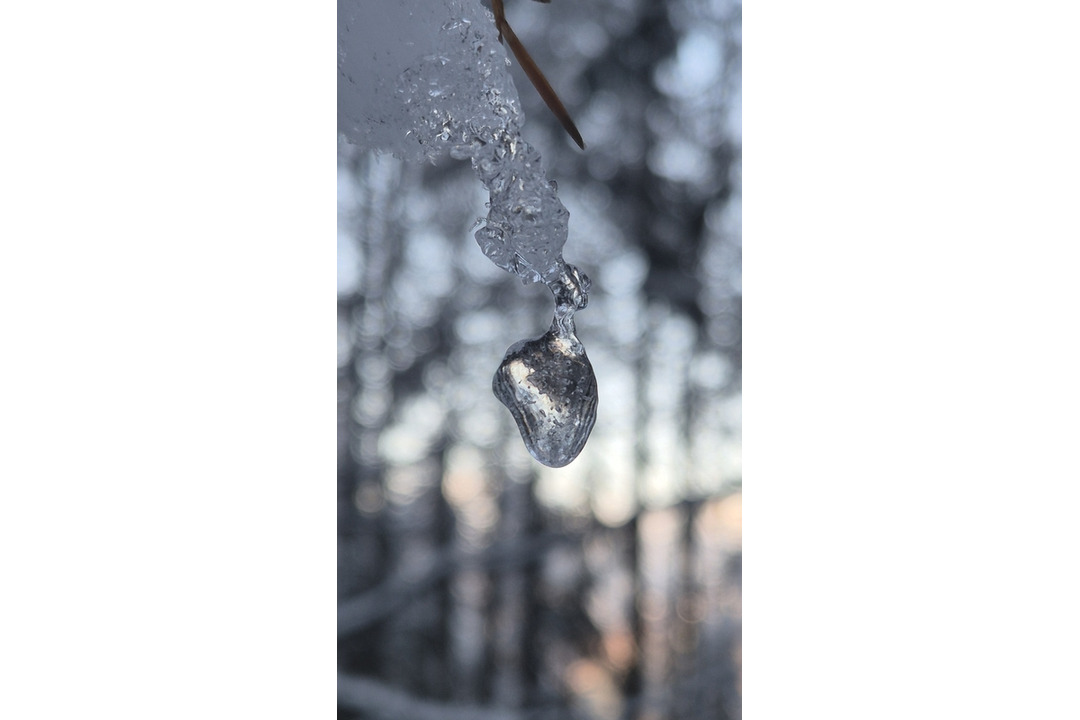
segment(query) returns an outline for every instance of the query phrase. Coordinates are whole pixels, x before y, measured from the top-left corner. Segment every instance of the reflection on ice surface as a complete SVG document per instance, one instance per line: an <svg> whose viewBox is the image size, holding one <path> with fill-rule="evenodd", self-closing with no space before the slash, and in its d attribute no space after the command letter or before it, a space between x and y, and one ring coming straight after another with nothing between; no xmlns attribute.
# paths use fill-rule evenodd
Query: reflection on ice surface
<svg viewBox="0 0 1080 720"><path fill-rule="evenodd" d="M557 305L550 330L540 338L519 342L509 348L493 381L493 391L514 417L523 440L532 456L545 465L556 468L562 467L573 461L583 448L595 423L597 406L597 384L592 366L576 334L573 314L588 305L589 278L573 266L565 264L559 277L549 284Z"/></svg>

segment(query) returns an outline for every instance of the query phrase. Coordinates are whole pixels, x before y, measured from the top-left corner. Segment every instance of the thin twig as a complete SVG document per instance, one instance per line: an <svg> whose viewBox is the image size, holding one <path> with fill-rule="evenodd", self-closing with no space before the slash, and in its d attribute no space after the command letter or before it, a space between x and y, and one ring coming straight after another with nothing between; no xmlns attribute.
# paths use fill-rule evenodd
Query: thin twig
<svg viewBox="0 0 1080 720"><path fill-rule="evenodd" d="M499 39L503 40L504 36L515 57L543 100L565 129L581 149L585 150L585 144L569 113L552 87L536 63L529 54L506 20L502 0L491 0L496 26L499 32Z"/></svg>

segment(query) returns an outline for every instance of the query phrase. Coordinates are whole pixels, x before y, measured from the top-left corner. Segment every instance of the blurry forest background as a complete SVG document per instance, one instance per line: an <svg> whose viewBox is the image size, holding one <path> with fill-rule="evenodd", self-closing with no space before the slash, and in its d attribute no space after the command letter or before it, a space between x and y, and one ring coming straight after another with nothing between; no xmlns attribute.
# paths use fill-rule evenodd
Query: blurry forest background
<svg viewBox="0 0 1080 720"><path fill-rule="evenodd" d="M525 285L484 258L472 236L488 197L467 163L409 164L339 143L339 611L339 718L409 719L721 719L741 717L741 270L741 5L727 0L555 0L550 4L510 0L507 17L576 120L588 147L576 149L515 64L514 77L528 121L522 135L540 151L571 218L564 256L593 279L589 306L575 318L599 384L599 413L592 436L579 458L563 470L546 469L528 456L510 413L493 397L490 381L509 345L547 330L554 302L544 285Z"/></svg>

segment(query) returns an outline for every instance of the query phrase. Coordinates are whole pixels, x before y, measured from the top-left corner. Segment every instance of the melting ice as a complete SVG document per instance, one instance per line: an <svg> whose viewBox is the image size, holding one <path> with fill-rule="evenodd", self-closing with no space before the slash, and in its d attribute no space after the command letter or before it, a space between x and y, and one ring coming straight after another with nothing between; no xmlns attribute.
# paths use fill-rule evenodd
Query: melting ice
<svg viewBox="0 0 1080 720"><path fill-rule="evenodd" d="M552 290L556 306L550 330L541 337L511 345L493 380L494 393L513 415L527 449L540 463L561 468L580 454L596 419L597 381L584 349L575 334L573 314L587 305L589 278L562 259L569 214L546 177L539 153L520 137L523 115L491 13L475 0L412 0L402 3L378 3L373 0L342 0L339 5L339 131L350 141L366 148L389 151L410 160L433 159L446 153L470 163L490 193L489 215L474 237L485 255L500 267L528 283L543 282Z"/></svg>
<svg viewBox="0 0 1080 720"><path fill-rule="evenodd" d="M509 348L493 380L493 390L497 398L509 409L517 424L525 445L535 459L551 467L562 467L571 462L582 450L595 422L597 403L596 379L584 348L576 336L573 318L574 312L587 304L588 278L572 266L566 264L564 273L549 285L556 299L555 315L549 331L539 338L518 342Z"/></svg>

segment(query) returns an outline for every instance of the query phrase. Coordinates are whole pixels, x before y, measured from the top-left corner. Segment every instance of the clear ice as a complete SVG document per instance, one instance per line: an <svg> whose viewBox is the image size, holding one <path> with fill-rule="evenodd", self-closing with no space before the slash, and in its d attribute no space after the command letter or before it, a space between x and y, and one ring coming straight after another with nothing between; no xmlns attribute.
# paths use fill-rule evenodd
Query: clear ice
<svg viewBox="0 0 1080 720"><path fill-rule="evenodd" d="M562 259L569 214L546 177L539 153L521 138L522 111L507 65L506 52L499 41L492 14L476 0L413 0L403 3L377 3L372 0L343 0L339 5L339 130L347 140L371 149L388 150L407 159L434 159L445 154L469 162L490 193L489 215L474 237L487 258L526 283L544 282L553 293L556 306L550 330L541 337L511 345L493 379L493 392L513 415L527 449L536 460L551 467L563 467L579 455L594 425L597 405L596 379L584 349L575 333L573 314L587 305L589 278Z"/></svg>
<svg viewBox="0 0 1080 720"><path fill-rule="evenodd" d="M509 348L493 380L493 393L511 411L527 449L536 460L550 467L562 467L574 460L583 448L595 423L597 404L597 385L594 373L583 346L575 335L574 313L587 305L589 279L574 267L566 264L564 274L548 285L556 299L555 314L549 331L537 339L520 341Z"/></svg>

